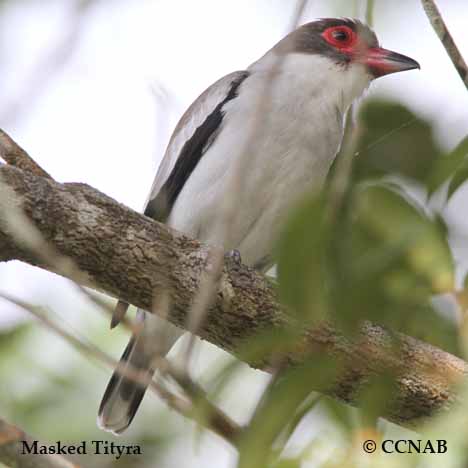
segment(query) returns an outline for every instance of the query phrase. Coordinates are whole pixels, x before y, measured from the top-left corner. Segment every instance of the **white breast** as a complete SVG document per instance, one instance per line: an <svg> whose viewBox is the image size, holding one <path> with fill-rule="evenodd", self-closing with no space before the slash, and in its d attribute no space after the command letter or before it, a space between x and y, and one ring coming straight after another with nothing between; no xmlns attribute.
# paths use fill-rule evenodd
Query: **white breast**
<svg viewBox="0 0 468 468"><path fill-rule="evenodd" d="M243 179L242 189L236 195L239 208L237 218L224 244L225 249L239 248L244 262L253 265L269 254L283 222L291 206L305 191L321 188L340 145L343 132L343 116L352 101L361 94L370 81L364 70L354 70L354 79L349 79L351 66L345 73L327 59L313 55L289 55L282 64L282 71L276 75L269 91L269 113L260 116L257 111L259 98L263 97L271 77L268 65L273 58L267 55L250 67L252 73L241 86L238 97L227 104L225 117L219 135L200 161L179 195L169 218L169 225L205 241L219 244L223 240L217 239L219 212L233 166L249 137L251 128L257 131L248 155L248 170Z"/></svg>

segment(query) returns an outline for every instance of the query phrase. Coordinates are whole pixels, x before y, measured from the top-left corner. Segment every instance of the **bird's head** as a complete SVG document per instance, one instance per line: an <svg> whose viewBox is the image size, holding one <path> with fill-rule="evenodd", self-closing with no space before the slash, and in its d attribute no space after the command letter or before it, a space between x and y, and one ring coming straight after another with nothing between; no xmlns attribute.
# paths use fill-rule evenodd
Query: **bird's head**
<svg viewBox="0 0 468 468"><path fill-rule="evenodd" d="M327 18L305 24L286 36L261 58L249 67L249 70L260 72L274 70L288 75L286 80L279 80L277 86L282 87L287 82L289 94L293 90L299 90L303 98L303 102L308 102L319 93L323 104L333 109L338 108L341 113L345 113L353 101L361 96L375 78L402 71L420 68L416 61L408 57L381 47L374 32L359 20Z"/></svg>
<svg viewBox="0 0 468 468"><path fill-rule="evenodd" d="M397 72L419 68L418 62L404 55L380 47L378 40L375 34L368 26L357 20L351 19L342 19L326 18L303 25L285 38L283 44L277 44L281 47L287 47L289 52L295 52L303 54L315 54L329 59L344 68L357 64L363 65L372 79Z"/></svg>

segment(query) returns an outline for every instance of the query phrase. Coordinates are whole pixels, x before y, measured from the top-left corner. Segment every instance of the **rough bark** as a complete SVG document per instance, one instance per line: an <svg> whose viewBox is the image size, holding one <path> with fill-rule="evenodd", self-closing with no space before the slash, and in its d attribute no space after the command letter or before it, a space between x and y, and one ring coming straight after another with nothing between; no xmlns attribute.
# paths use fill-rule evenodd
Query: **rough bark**
<svg viewBox="0 0 468 468"><path fill-rule="evenodd" d="M45 240L59 252L73 260L86 275L80 277L80 283L147 310L152 310L153 299L162 291L169 293L171 306L168 320L183 328L187 321L187 312L196 293L202 272L209 261L210 248L144 216L135 212L87 185L71 183L63 184L4 165L0 169L0 197L5 197L5 183L14 190L26 214L40 231ZM318 390L343 401L356 404L362 389L377 374L391 371L397 378L396 398L383 416L398 423L415 424L439 411L449 409L458 400L454 385L464 379L468 371L468 364L456 357L412 338L400 335L396 347L394 335L377 326L364 324L361 334L353 340L341 336L327 323L313 330L302 330L295 349L283 358L285 365L297 364L309 355L333 357L339 365L340 372L333 384L324 386L319 377L311 375L310 390ZM207 315L200 337L229 352L246 359L240 352L240 344L250 337L263 330L278 331L297 325L279 304L274 288L264 276L235 261L228 261L225 265L215 301ZM2 226L0 212L0 261L19 260L53 271L57 270L56 266L48 264L17 243L16 237ZM260 361L246 360L250 365L267 369L270 364L278 364L278 354Z"/></svg>

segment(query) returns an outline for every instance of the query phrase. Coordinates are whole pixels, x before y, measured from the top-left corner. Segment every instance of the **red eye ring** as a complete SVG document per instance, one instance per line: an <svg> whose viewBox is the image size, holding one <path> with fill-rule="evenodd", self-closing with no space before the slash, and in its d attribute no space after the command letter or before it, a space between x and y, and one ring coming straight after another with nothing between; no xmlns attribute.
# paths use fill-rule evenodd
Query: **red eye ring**
<svg viewBox="0 0 468 468"><path fill-rule="evenodd" d="M356 34L350 27L346 26L334 26L326 29L322 34L325 40L331 45L339 49L346 49L352 46L356 41Z"/></svg>

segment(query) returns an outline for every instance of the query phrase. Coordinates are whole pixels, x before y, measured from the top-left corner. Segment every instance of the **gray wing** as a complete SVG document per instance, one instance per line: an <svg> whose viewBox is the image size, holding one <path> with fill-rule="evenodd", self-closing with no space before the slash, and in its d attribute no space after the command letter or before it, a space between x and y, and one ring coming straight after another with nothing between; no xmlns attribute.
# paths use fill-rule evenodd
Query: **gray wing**
<svg viewBox="0 0 468 468"><path fill-rule="evenodd" d="M184 185L207 149L214 140L221 126L224 115L223 108L225 104L236 97L239 87L250 73L246 71L237 71L226 76L209 87L188 109L182 117L175 129L157 173L145 207L145 215L162 222L166 221L177 198Z"/></svg>
<svg viewBox="0 0 468 468"><path fill-rule="evenodd" d="M172 135L164 156L158 170L145 206L144 214L161 222L166 221L177 198L185 183L207 149L214 140L221 126L224 114L223 109L225 104L236 97L239 86L250 74L246 71L237 71L226 76L217 81L198 97L181 118ZM129 305L122 301L118 301L111 320L111 328L117 326L125 315Z"/></svg>

